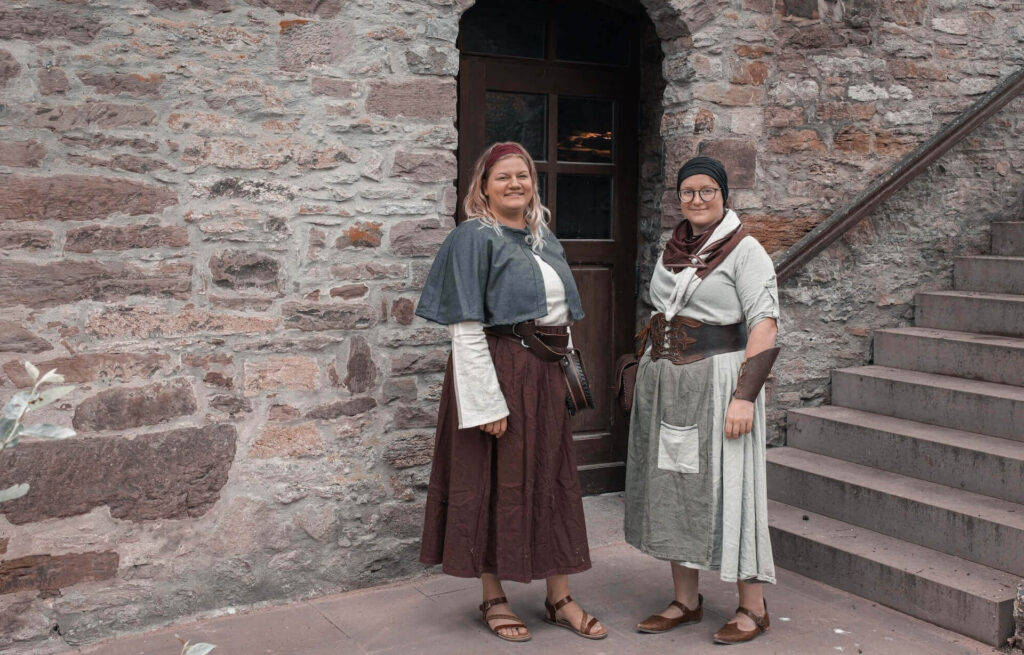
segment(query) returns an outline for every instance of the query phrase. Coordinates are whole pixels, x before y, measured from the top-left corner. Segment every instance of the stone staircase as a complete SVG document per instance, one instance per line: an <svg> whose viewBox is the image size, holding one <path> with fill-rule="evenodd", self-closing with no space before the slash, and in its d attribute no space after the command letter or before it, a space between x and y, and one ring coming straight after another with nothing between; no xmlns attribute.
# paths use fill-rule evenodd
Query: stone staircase
<svg viewBox="0 0 1024 655"><path fill-rule="evenodd" d="M787 447L768 450L769 513L776 564L995 646L1002 646L1013 632L1012 599L1024 573L1024 222L996 222L992 229L992 255L955 258L954 290L917 294L914 327L880 330L874 334L874 365L837 370L832 373L832 405L789 411Z"/></svg>

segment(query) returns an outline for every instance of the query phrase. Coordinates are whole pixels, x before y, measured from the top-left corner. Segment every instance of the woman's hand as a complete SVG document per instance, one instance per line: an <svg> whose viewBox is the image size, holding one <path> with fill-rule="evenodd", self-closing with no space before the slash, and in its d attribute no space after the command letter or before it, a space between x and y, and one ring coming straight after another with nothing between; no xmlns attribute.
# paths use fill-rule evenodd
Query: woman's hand
<svg viewBox="0 0 1024 655"><path fill-rule="evenodd" d="M502 436L507 430L507 417L479 426L479 429L498 438Z"/></svg>
<svg viewBox="0 0 1024 655"><path fill-rule="evenodd" d="M754 403L736 398L733 398L728 405L726 416L725 431L726 438L731 439L737 438L752 431L754 411Z"/></svg>

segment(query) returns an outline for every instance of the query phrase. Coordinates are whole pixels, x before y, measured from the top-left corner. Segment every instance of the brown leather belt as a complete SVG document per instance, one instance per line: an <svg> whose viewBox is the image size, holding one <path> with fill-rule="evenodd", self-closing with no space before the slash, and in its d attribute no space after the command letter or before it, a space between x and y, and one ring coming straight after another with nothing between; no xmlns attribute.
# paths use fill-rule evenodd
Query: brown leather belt
<svg viewBox="0 0 1024 655"><path fill-rule="evenodd" d="M638 336L640 343L639 358L646 348L646 340L651 339L651 360L667 359L675 364L686 364L716 355L745 349L747 341L745 324L741 323L721 326L705 324L699 321L679 316L667 321L663 312L654 315Z"/></svg>
<svg viewBox="0 0 1024 655"><path fill-rule="evenodd" d="M569 339L567 326L538 326L532 320L509 325L495 325L484 328L485 334L516 340L544 361L551 362L559 361L565 356Z"/></svg>

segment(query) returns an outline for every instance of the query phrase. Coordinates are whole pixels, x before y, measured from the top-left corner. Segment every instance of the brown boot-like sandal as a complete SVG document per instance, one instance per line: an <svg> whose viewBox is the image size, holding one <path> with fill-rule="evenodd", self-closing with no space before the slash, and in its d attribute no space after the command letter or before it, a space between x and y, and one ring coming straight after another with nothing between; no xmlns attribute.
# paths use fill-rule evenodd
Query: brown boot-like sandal
<svg viewBox="0 0 1024 655"><path fill-rule="evenodd" d="M755 628L748 631L741 630L736 623L728 623L721 628L714 636L714 642L720 644L733 644L746 642L752 640L768 630L770 623L766 600L764 603L765 611L763 615L759 617L754 614L751 610L739 606L735 612L747 615L755 624Z"/></svg>
<svg viewBox="0 0 1024 655"><path fill-rule="evenodd" d="M677 618L668 618L655 613L637 625L637 631L644 633L655 634L665 632L679 626L699 623L703 617L703 597L699 593L698 597L699 601L697 609L690 609L675 599L670 604L679 608L683 613Z"/></svg>
<svg viewBox="0 0 1024 655"><path fill-rule="evenodd" d="M592 631L598 620L584 611L581 618L579 627L574 626L570 621L564 618L560 619L556 617L557 611L573 601L572 597L568 595L553 605L545 598L545 607L546 611L545 622L554 625L567 629L586 639L597 640L606 638L608 635L607 631L597 634L593 634Z"/></svg>
<svg viewBox="0 0 1024 655"><path fill-rule="evenodd" d="M522 642L529 641L532 636L528 633L524 635L507 636L500 633L499 630L509 628L528 628L517 616L509 614L497 614L489 615L489 610L495 606L507 603L507 597L503 596L482 602L479 608L482 613L483 622L488 629L501 639L513 642ZM511 621L511 622L499 624L492 627L488 621L502 619Z"/></svg>

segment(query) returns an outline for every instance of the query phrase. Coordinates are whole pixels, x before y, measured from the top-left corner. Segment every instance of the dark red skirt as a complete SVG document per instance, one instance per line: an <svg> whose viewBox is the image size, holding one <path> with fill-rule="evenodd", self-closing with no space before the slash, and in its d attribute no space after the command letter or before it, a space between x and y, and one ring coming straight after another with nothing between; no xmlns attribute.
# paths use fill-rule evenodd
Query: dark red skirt
<svg viewBox="0 0 1024 655"><path fill-rule="evenodd" d="M459 430L451 357L448 363L441 396L432 469L428 490L420 560L427 564L442 564L443 572L458 577L480 577L484 572L496 575L499 579L523 582L587 570L591 567L581 495L570 423L565 404L565 382L558 363L544 362L514 340L487 336L499 382L509 408L508 431L498 439L476 428Z"/></svg>

